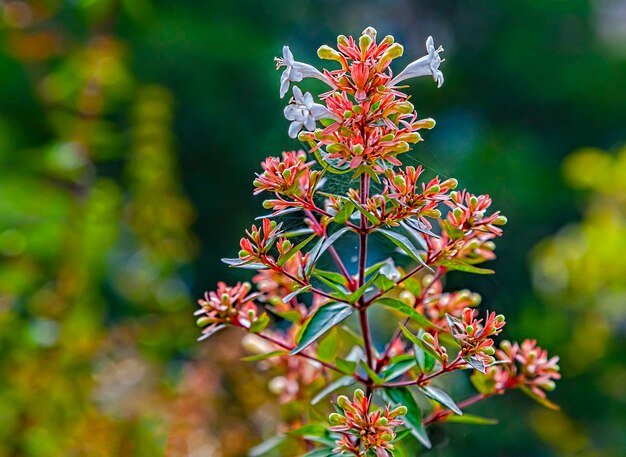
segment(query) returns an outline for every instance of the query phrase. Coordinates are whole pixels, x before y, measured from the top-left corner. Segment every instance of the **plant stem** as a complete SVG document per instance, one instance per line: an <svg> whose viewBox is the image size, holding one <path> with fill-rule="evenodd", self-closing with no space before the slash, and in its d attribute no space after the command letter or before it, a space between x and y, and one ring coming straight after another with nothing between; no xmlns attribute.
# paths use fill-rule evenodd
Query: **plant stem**
<svg viewBox="0 0 626 457"><path fill-rule="evenodd" d="M331 255L334 261L347 281L349 289L352 291L356 290L356 287L354 287L354 280L347 270L343 262L337 252L335 248L331 245L328 249L328 251ZM305 212L315 227L318 233L323 233L323 238L328 238L328 237L315 216L312 211L306 210Z"/></svg>
<svg viewBox="0 0 626 457"><path fill-rule="evenodd" d="M314 361L331 370L344 375L348 375L342 371L334 365L330 363L325 362L318 358L307 354L303 352L301 352L295 355ZM294 348L274 338L267 335L261 333L257 333L258 336L265 340L270 342L275 345L283 348L289 351L293 350ZM352 376L359 381L367 384L368 380L363 378L357 374L355 372Z"/></svg>
<svg viewBox="0 0 626 457"><path fill-rule="evenodd" d="M359 300L359 319L364 342L364 346L368 367L373 370L374 368L373 361L371 336L367 316L367 311L363 295ZM358 287L362 287L365 282L365 277L367 253L367 220L365 215L361 214L361 220L359 237L360 237L358 274ZM359 196L360 202L363 206L369 196L370 176L364 173L360 177L360 187ZM366 386L367 390L366 394L369 398L372 390L372 382L368 375L368 382Z"/></svg>

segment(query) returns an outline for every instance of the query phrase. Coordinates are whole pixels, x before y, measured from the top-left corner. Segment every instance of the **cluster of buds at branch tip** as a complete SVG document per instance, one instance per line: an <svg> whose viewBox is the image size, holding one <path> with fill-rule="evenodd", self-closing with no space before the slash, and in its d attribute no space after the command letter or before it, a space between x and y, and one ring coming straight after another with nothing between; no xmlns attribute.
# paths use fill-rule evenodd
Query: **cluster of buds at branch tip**
<svg viewBox="0 0 626 457"><path fill-rule="evenodd" d="M476 319L477 312L475 309L467 308L463 310L460 319L447 315L448 326L453 337L461 345L461 351L460 356L470 365L481 372L485 372L485 367L493 364L496 360L494 356L495 352L494 343L491 337L498 335L501 331L505 324L505 319L503 315L498 315L494 312L487 312L485 319Z"/></svg>
<svg viewBox="0 0 626 457"><path fill-rule="evenodd" d="M197 325L203 328L202 336L198 340L205 339L228 325L249 329L258 320L257 307L253 301L260 295L256 293L249 294L251 286L248 282L238 283L232 287L227 286L224 282L219 282L216 291L207 292L203 299L198 300L198 303L201 308L194 313L197 317Z"/></svg>
<svg viewBox="0 0 626 457"><path fill-rule="evenodd" d="M267 253L274 244L281 233L281 225L264 217L261 227L257 228L254 224L249 230L246 230L247 238L242 238L240 244L239 259L243 262L253 262L257 261L264 262L267 258Z"/></svg>
<svg viewBox="0 0 626 457"><path fill-rule="evenodd" d="M290 122L289 135L311 144L314 151L321 149L324 163L334 162L338 166L348 163L350 168L355 169L362 166L382 168L383 164L400 165L397 155L407 152L412 144L422 140L418 130L435 127L432 119L419 120L412 104L407 100L408 96L397 89L397 83L417 76L432 75L439 87L443 82L443 75L439 69L441 48L435 49L432 37L428 37L426 44L427 55L410 64L394 78L390 66L391 61L403 54L403 47L395 42L393 36L387 36L377 43L375 29L368 27L357 41L353 37L338 36L337 50L325 45L319 48L318 55L321 59L338 62L340 69L319 71L311 65L295 61L288 47L283 47L283 58L276 58L277 68L285 68L281 77L280 96L285 96L290 84L311 77L325 82L331 90L319 96L325 104L316 103L311 93L303 93L297 86L293 86L293 97L283 113ZM322 121L325 129L317 129L317 121ZM305 127L305 132L298 134Z"/></svg>
<svg viewBox="0 0 626 457"><path fill-rule="evenodd" d="M488 368L486 375L490 381L490 393L499 394L503 393L507 390L526 387L537 396L545 399L547 391L552 391L555 387L554 381L560 379L559 356L549 357L547 351L538 346L536 340L525 339L521 344L504 340L495 354L498 363Z"/></svg>
<svg viewBox="0 0 626 457"><path fill-rule="evenodd" d="M392 440L396 437L393 428L404 423L399 417L407 414L407 408L401 405L391 409L387 406L382 410L372 406L369 397L365 396L362 390L356 389L352 400L342 395L338 397L337 404L344 413L332 413L329 417L331 431L340 432L344 437L336 442L337 446L333 451L341 454L346 453L359 457L369 455L368 450L378 457L382 457L391 455L388 451L393 450Z"/></svg>

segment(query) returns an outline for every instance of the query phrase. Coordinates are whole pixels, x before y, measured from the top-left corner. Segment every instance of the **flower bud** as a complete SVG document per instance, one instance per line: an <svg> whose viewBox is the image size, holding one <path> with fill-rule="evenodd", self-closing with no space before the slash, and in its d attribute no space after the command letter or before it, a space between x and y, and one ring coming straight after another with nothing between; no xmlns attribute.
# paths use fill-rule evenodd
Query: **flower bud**
<svg viewBox="0 0 626 457"><path fill-rule="evenodd" d="M439 185L434 185L427 189L426 190L426 194L429 195L436 194L440 192L440 190L441 190Z"/></svg>
<svg viewBox="0 0 626 457"><path fill-rule="evenodd" d="M359 144L357 144L353 146L352 149L355 155L362 155L364 149L363 145Z"/></svg>
<svg viewBox="0 0 626 457"><path fill-rule="evenodd" d="M394 43L384 52L380 59L379 64L379 69L382 69L382 67L392 60L397 58L403 55L403 46L397 43ZM393 42L393 37L389 36L384 38L386 39L390 38Z"/></svg>
<svg viewBox="0 0 626 457"><path fill-rule="evenodd" d="M394 37L391 35L386 35L382 40L380 44L388 44L390 45L394 43Z"/></svg>
<svg viewBox="0 0 626 457"><path fill-rule="evenodd" d="M539 385L540 388L547 391L552 391L554 390L556 386L553 380L547 380Z"/></svg>
<svg viewBox="0 0 626 457"><path fill-rule="evenodd" d="M417 132L412 132L400 136L398 139L410 143L416 143L422 140L422 139L421 135Z"/></svg>
<svg viewBox="0 0 626 457"><path fill-rule="evenodd" d="M362 56L364 58L366 52L373 40L372 39L369 35L362 35L359 39L359 46L361 50Z"/></svg>
<svg viewBox="0 0 626 457"><path fill-rule="evenodd" d="M283 252L288 250L292 245L292 243L288 240L284 240L281 246L281 249Z"/></svg>
<svg viewBox="0 0 626 457"><path fill-rule="evenodd" d="M422 341L430 345L434 345L434 337L429 333L425 333L422 337Z"/></svg>
<svg viewBox="0 0 626 457"><path fill-rule="evenodd" d="M406 188L406 182L404 177L400 175L396 175L393 181L395 185L403 190L407 189Z"/></svg>
<svg viewBox="0 0 626 457"><path fill-rule="evenodd" d="M349 45L349 41L346 36L342 35L339 35L337 39L337 44L346 47Z"/></svg>
<svg viewBox="0 0 626 457"><path fill-rule="evenodd" d="M495 353L495 348L494 350L493 346L487 346L482 349L483 354L492 355Z"/></svg>
<svg viewBox="0 0 626 457"><path fill-rule="evenodd" d="M392 440L393 438L393 436L389 433L384 433L380 435L380 440L384 442L388 442Z"/></svg>
<svg viewBox="0 0 626 457"><path fill-rule="evenodd" d="M298 139L301 141L310 141L314 139L314 134L313 134L310 132L303 132L305 131L298 133Z"/></svg>
<svg viewBox="0 0 626 457"><path fill-rule="evenodd" d="M352 117L353 113L351 110L345 110L343 114L343 117L346 119L348 119Z"/></svg>
<svg viewBox="0 0 626 457"><path fill-rule="evenodd" d="M469 207L471 211L475 211L478 203L478 200L476 196L472 196L469 201Z"/></svg>
<svg viewBox="0 0 626 457"><path fill-rule="evenodd" d="M274 205L274 204L273 200L265 200L262 205L264 209L272 209ZM242 252L244 251L240 251L240 257Z"/></svg>
<svg viewBox="0 0 626 457"><path fill-rule="evenodd" d="M388 424L388 420L386 417L382 416L376 421L375 425L380 426L385 426Z"/></svg>
<svg viewBox="0 0 626 457"><path fill-rule="evenodd" d="M404 416L407 414L408 410L406 406L402 405L400 405L393 409L389 412L389 417L394 418L400 416Z"/></svg>
<svg viewBox="0 0 626 457"><path fill-rule="evenodd" d="M400 114L409 114L413 112L414 110L414 105L411 103L407 101L403 101L396 104L396 108Z"/></svg>
<svg viewBox="0 0 626 457"><path fill-rule="evenodd" d="M345 410L349 407L351 407L350 405L350 401L347 396L341 395L337 398L337 402L338 406Z"/></svg>
<svg viewBox="0 0 626 457"><path fill-rule="evenodd" d="M342 62L342 58L341 54L334 49L326 45L322 45L318 50L317 53L320 58L326 60L333 60L337 61Z"/></svg>
<svg viewBox="0 0 626 457"><path fill-rule="evenodd" d="M362 401L364 397L364 392L360 389L356 389L354 393L354 398L358 401Z"/></svg>
<svg viewBox="0 0 626 457"><path fill-rule="evenodd" d="M495 319L497 321L495 322L501 323L505 322L505 316L501 314L497 315Z"/></svg>
<svg viewBox="0 0 626 457"><path fill-rule="evenodd" d="M454 189L458 186L458 182L456 179L452 178L451 178L441 183L441 188L443 189L450 190Z"/></svg>
<svg viewBox="0 0 626 457"><path fill-rule="evenodd" d="M508 220L505 216L501 215L497 217L493 222L494 225L505 225L508 221Z"/></svg>
<svg viewBox="0 0 626 457"><path fill-rule="evenodd" d="M395 137L396 136L392 133L385 135L380 138L380 142L386 142L393 141Z"/></svg>
<svg viewBox="0 0 626 457"><path fill-rule="evenodd" d="M416 297L410 292L406 290L403 290L399 295L399 299L404 303L409 306L413 307L415 305L416 301Z"/></svg>
<svg viewBox="0 0 626 457"><path fill-rule="evenodd" d="M342 144L336 143L329 145L326 149L328 153L346 152L346 146Z"/></svg>
<svg viewBox="0 0 626 457"><path fill-rule="evenodd" d="M196 325L201 328L206 326L214 322L214 319L211 318L206 316L202 316L196 320Z"/></svg>
<svg viewBox="0 0 626 457"><path fill-rule="evenodd" d="M342 425L346 423L346 418L342 415L338 413L331 413L329 416L329 422L333 425Z"/></svg>
<svg viewBox="0 0 626 457"><path fill-rule="evenodd" d="M472 334L474 331L474 327L471 325L469 325L465 327L465 332L468 334Z"/></svg>
<svg viewBox="0 0 626 457"><path fill-rule="evenodd" d="M289 180L291 176L292 171L290 170L292 169L285 169L282 173L282 175L285 180Z"/></svg>
<svg viewBox="0 0 626 457"><path fill-rule="evenodd" d="M278 376L272 379L271 379L268 385L268 388L271 393L278 395L282 393L287 389L288 381L284 376Z"/></svg>

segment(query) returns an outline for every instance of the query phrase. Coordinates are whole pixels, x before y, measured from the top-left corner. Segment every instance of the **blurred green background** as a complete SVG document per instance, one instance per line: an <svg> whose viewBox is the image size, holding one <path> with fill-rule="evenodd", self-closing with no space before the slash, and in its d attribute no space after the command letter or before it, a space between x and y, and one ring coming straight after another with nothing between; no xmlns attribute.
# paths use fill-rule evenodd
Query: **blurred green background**
<svg viewBox="0 0 626 457"><path fill-rule="evenodd" d="M0 6L0 456L238 456L272 432L276 411L262 375L240 361L239 334L228 332L200 346L193 321L194 299L218 280L247 279L245 272L230 270L218 260L237 251L240 234L261 211L260 200L251 196L253 176L263 158L300 145L288 138L273 60L287 43L299 60L319 64L315 51L320 44L334 44L337 34L358 35L369 24L405 45L404 63L422 55L428 34L445 47L445 84L439 91L427 77L413 85L413 102L424 117L434 117L439 124L410 155L409 164L423 163L441 176L453 176L475 193L489 193L509 220L493 266L499 274L486 278L452 276L447 287L468 287L483 294L483 304L507 315L507 338L535 337L552 353L561 354L563 379L551 397L563 410L550 413L516 392L474 407L475 412L501 420L494 428L448 424L433 430L434 448L420 456L622 456L626 451L626 363L623 352L626 329L626 148L626 0L422 1L297 1L3 0ZM469 388L459 381L459 395Z"/></svg>

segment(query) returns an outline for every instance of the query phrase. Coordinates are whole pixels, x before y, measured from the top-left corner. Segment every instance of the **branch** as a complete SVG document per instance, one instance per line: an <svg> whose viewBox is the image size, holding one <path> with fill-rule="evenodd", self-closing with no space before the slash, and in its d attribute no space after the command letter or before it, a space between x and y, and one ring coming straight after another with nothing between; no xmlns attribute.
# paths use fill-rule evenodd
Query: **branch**
<svg viewBox="0 0 626 457"><path fill-rule="evenodd" d="M423 421L424 425L445 420L449 415L454 414L449 408L445 408L435 412L429 416ZM485 394L479 393L465 400L458 403L457 406L461 409L469 406L480 401L490 397L490 394Z"/></svg>

